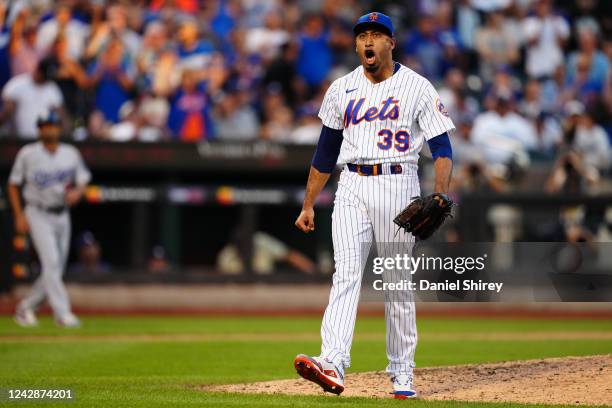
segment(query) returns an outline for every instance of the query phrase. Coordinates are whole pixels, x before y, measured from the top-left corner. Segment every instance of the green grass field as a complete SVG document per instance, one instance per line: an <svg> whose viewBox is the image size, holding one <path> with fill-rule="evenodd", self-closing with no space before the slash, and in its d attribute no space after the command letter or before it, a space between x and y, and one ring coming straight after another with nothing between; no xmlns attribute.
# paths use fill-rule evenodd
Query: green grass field
<svg viewBox="0 0 612 408"><path fill-rule="evenodd" d="M297 353L319 354L319 318L292 317L288 318L254 317L85 317L83 328L70 330L56 328L50 318L43 318L40 327L31 329L18 328L9 317L0 317L0 388L72 388L75 393L75 401L69 403L70 407L188 407L278 406L307 407L319 404L326 407L362 407L410 405L436 407L526 406L520 405L381 400L327 396L319 397L243 395L202 392L199 385L246 382L297 377L291 363ZM574 355L592 355L612 352L610 339L582 338L571 333L612 332L612 322L608 320L485 319L481 318L468 319L420 318L418 322L420 341L417 351L418 367ZM359 318L352 353L352 371L382 370L385 366L384 322L382 318ZM30 404L34 406L64 406L68 403L39 402ZM29 404L1 402L0 405L22 407ZM521 333L537 333L522 340ZM558 334L570 333L566 340Z"/></svg>

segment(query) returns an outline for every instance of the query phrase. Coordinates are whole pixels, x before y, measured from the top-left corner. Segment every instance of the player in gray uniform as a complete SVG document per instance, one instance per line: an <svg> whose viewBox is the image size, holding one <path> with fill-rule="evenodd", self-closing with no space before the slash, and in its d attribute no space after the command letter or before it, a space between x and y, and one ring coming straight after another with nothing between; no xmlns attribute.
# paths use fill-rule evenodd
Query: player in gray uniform
<svg viewBox="0 0 612 408"><path fill-rule="evenodd" d="M36 309L46 298L52 308L57 324L66 327L80 326L80 321L71 311L70 302L62 278L69 249L71 226L68 208L79 202L91 177L78 150L73 146L59 142L61 126L57 113L52 112L37 121L40 141L23 146L18 153L9 178L8 193L14 216L16 233L23 234L29 233L41 264L41 274L34 283L31 292L18 304L14 320L21 326L36 326L38 322L35 313ZM20 187L25 203L25 209L21 202Z"/></svg>

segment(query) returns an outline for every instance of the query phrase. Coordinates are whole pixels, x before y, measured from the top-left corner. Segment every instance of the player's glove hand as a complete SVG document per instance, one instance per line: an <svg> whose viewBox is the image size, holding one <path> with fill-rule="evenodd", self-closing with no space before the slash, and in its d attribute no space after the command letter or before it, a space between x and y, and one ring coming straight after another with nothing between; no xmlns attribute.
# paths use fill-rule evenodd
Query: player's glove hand
<svg viewBox="0 0 612 408"><path fill-rule="evenodd" d="M393 219L394 223L407 232L411 233L419 239L424 240L428 238L440 227L447 217L452 216L451 209L454 204L452 200L445 194L439 193L435 193L422 198L418 198L412 202Z"/></svg>

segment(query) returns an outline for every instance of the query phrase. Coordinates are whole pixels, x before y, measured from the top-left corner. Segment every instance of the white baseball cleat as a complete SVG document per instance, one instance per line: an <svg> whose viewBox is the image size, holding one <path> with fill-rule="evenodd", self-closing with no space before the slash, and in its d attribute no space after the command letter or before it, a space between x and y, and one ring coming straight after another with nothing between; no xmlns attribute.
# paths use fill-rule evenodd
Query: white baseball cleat
<svg viewBox="0 0 612 408"><path fill-rule="evenodd" d="M29 309L20 309L18 308L14 316L14 320L19 326L24 327L34 327L38 325L38 320L33 310Z"/></svg>
<svg viewBox="0 0 612 408"><path fill-rule="evenodd" d="M56 318L56 324L61 327L68 328L76 328L81 326L81 322L80 321L74 314L70 313L67 314L62 316L58 318Z"/></svg>
<svg viewBox="0 0 612 408"><path fill-rule="evenodd" d="M408 399L417 397L417 393L412 384L413 377L407 374L401 374L392 378L394 399Z"/></svg>
<svg viewBox="0 0 612 408"><path fill-rule="evenodd" d="M298 374L304 378L317 384L325 391L339 395L344 391L343 374L334 364L320 357L310 357L300 353L294 360L294 366Z"/></svg>

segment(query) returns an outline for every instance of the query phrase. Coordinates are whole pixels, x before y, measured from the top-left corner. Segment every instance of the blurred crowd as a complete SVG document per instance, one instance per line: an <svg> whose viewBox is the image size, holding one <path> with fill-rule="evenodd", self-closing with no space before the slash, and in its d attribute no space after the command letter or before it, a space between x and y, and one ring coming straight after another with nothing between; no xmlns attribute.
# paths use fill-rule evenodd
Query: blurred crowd
<svg viewBox="0 0 612 408"><path fill-rule="evenodd" d="M72 0L0 0L0 88L2 92L0 132L28 139L36 137L36 117L52 108L61 110L67 132L76 140L88 139L157 141L248 140L261 139L300 144L316 144L321 127L316 113L330 81L353 69L359 63L354 51L352 27L357 17L373 8L390 14L397 27L396 59L433 81L458 129L453 140L457 163L469 163L467 174L480 173L480 163L488 163L492 174L516 172L534 159L558 160L559 173L545 187L551 190L563 188L570 167L590 183L610 171L612 89L609 64L612 53L612 19L603 0L554 1L550 0L416 0L405 2L353 0L160 0L136 1Z"/></svg>

